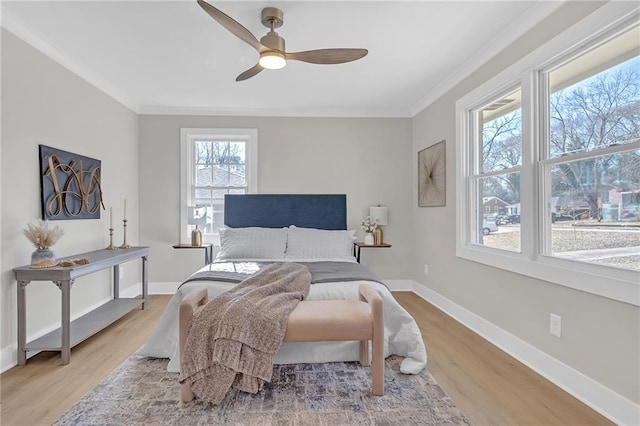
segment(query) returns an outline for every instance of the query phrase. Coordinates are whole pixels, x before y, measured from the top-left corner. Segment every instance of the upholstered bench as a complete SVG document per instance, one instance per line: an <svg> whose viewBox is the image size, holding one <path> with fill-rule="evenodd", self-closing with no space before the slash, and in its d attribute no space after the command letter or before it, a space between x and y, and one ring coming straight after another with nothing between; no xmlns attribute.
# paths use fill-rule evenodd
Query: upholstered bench
<svg viewBox="0 0 640 426"><path fill-rule="evenodd" d="M370 286L364 284L359 287L359 300L321 300L301 301L289 316L284 342L344 341L360 341L360 363L366 366L370 365L369 339L372 341L371 361L372 371L372 395L384 395L384 338L383 305L380 295ZM179 343L181 358L186 340L186 331L188 323L196 311L208 301L207 290L201 287L189 293L181 302L179 324ZM192 400L194 396L188 385L183 383L181 390L181 400L185 402Z"/></svg>

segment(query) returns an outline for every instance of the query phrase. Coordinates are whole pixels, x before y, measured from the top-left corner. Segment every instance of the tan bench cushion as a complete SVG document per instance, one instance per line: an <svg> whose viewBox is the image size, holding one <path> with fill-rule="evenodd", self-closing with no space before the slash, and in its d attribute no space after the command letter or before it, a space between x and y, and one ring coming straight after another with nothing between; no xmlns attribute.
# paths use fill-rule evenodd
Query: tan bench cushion
<svg viewBox="0 0 640 426"><path fill-rule="evenodd" d="M321 300L317 301L302 301L291 313L288 320L284 341L294 342L368 340L373 337L373 323L370 305L365 302L350 300Z"/></svg>

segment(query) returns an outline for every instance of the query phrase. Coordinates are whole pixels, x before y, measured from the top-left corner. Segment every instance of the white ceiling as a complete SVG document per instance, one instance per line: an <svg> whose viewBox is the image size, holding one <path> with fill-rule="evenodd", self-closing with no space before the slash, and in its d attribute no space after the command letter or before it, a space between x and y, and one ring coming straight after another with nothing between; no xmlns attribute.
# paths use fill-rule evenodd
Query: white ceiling
<svg viewBox="0 0 640 426"><path fill-rule="evenodd" d="M341 65L315 65L291 60L282 70L266 70L245 82L235 82L235 76L257 63L258 52L223 28L201 9L195 0L176 1L78 1L64 2L2 1L1 25L138 113L242 115L398 117L411 117L558 7L562 2L536 1L408 1L213 1L209 2L246 27L259 39L268 31L259 21L262 7L274 6L284 10L284 25L276 31L286 39L288 52L334 47L368 48L369 54L361 60Z"/></svg>

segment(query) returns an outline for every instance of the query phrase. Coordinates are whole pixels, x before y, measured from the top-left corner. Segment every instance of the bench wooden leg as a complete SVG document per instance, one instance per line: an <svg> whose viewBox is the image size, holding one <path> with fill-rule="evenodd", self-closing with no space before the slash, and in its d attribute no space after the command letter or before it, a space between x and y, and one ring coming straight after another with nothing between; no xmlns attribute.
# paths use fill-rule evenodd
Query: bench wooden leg
<svg viewBox="0 0 640 426"><path fill-rule="evenodd" d="M373 395L381 396L384 395L384 348L382 338L376 338L374 331L374 338L372 344L373 348L372 353L372 391Z"/></svg>
<svg viewBox="0 0 640 426"><path fill-rule="evenodd" d="M371 315L373 324L372 341L372 394L379 396L384 395L384 328L383 305L382 300L378 293L371 287L367 285L361 285L359 288L359 299L370 304L371 308ZM369 365L368 357L369 359L368 342L360 342L361 358L362 365ZM366 353L366 363L362 362Z"/></svg>
<svg viewBox="0 0 640 426"><path fill-rule="evenodd" d="M362 340L364 341L360 341L360 364L363 366L369 366L370 364L369 344L369 340Z"/></svg>
<svg viewBox="0 0 640 426"><path fill-rule="evenodd" d="M208 300L207 292L205 288L199 288L187 294L181 303L179 314L179 343L180 359L182 360L187 337L187 326L189 322L198 308L206 304ZM187 402L193 400L195 396L188 384L185 383L181 385L181 402Z"/></svg>

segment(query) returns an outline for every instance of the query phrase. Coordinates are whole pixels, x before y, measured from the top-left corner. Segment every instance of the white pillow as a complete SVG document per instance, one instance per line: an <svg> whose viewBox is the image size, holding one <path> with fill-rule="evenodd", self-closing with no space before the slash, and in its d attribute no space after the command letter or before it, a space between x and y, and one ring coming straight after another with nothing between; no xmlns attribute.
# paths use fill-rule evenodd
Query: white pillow
<svg viewBox="0 0 640 426"><path fill-rule="evenodd" d="M286 256L289 258L320 258L345 259L353 257L353 243L355 240L355 231L337 230L323 230L308 228L298 228L294 226L290 226L287 230L287 241Z"/></svg>
<svg viewBox="0 0 640 426"><path fill-rule="evenodd" d="M216 259L281 259L285 257L285 253L287 242L287 232L286 228L269 228L250 227L246 228L231 228L219 229L220 241L221 250Z"/></svg>

